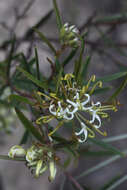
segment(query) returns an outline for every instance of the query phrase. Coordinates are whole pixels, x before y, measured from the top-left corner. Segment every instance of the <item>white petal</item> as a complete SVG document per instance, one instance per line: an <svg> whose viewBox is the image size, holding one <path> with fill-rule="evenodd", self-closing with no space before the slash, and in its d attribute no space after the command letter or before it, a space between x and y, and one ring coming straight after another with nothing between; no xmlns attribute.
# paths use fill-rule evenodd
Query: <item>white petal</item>
<svg viewBox="0 0 127 190"><path fill-rule="evenodd" d="M75 133L77 136L82 134L84 131L83 127L79 132L75 132Z"/></svg>
<svg viewBox="0 0 127 190"><path fill-rule="evenodd" d="M83 94L88 98L83 102L82 103L81 102L82 106L84 106L90 101L90 97L89 94Z"/></svg>
<svg viewBox="0 0 127 190"><path fill-rule="evenodd" d="M73 107L77 107L77 103L70 101L72 100L67 99L67 102L73 106Z"/></svg>
<svg viewBox="0 0 127 190"><path fill-rule="evenodd" d="M53 103L52 105L50 105L49 109L50 113L52 113L54 115L58 114L56 112L52 110L55 106Z"/></svg>
<svg viewBox="0 0 127 190"><path fill-rule="evenodd" d="M90 112L92 112L92 120L90 120L90 123L93 123L95 121L96 115L97 115L95 110L90 109Z"/></svg>
<svg viewBox="0 0 127 190"><path fill-rule="evenodd" d="M96 129L97 128L100 128L101 126L101 120L99 116L97 114L96 117L97 121L98 119L99 124L98 125L94 125Z"/></svg>

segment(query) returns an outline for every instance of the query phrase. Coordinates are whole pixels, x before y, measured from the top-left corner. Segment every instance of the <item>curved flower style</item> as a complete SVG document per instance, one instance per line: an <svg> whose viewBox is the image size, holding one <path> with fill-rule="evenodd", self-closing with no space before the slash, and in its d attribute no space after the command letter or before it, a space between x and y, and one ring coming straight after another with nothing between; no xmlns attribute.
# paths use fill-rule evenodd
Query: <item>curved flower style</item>
<svg viewBox="0 0 127 190"><path fill-rule="evenodd" d="M75 132L76 135L78 136L82 134L84 135L84 140L78 139L79 142L82 143L86 141L87 139L88 134L87 127L82 121L81 123L81 127L82 127L80 131L79 132Z"/></svg>
<svg viewBox="0 0 127 190"><path fill-rule="evenodd" d="M102 132L98 129L101 127L102 123L102 118L108 118L108 114L104 112L110 110L116 111L116 107L113 105L108 105L102 106L100 102L93 103L91 100L91 96L97 86L102 87L102 83L103 82L99 81L96 83L90 89L90 86L91 82L95 82L95 76L93 75L85 86L81 87L77 84L75 80L75 76L73 74L69 73L62 77L59 84L58 91L57 93L50 93L50 97L40 92L38 94L44 96L46 100L44 102L45 106L46 104L49 112L49 115L40 117L37 121L38 125L42 119L43 123L47 123L51 121L51 120L55 118L59 121L60 120L59 124L56 127L50 134L49 132L49 137L60 127L61 127L64 121L66 122L69 121L73 120L74 118L78 119L78 120L81 125L81 129L79 133L75 132L75 136L80 136L82 133L84 137L83 139L77 138L80 143L85 142L87 138L88 137L92 138L96 136L95 135L92 129L93 129L98 132L102 135L106 136L106 132ZM86 113L90 115L91 119L86 119L82 114ZM59 96L59 98L57 94L61 94Z"/></svg>
<svg viewBox="0 0 127 190"><path fill-rule="evenodd" d="M92 101L92 106L93 107L89 108L89 110L92 115L92 120L91 118L90 123L94 123L96 119L98 121L98 125L96 124L94 124L95 129L96 128L100 128L101 126L101 119L99 115L96 113L98 112L100 107L101 107L101 103L99 102L98 101L95 105ZM94 109L94 106L100 106L98 108Z"/></svg>

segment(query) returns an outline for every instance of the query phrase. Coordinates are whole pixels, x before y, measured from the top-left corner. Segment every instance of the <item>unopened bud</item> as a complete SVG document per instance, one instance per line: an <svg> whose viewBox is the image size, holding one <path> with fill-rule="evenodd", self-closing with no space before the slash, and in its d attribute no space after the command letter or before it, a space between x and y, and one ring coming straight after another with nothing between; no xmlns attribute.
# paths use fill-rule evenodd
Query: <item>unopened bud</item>
<svg viewBox="0 0 127 190"><path fill-rule="evenodd" d="M26 151L20 146L18 145L16 145L12 147L9 152L8 155L10 158L19 157L24 157L26 155Z"/></svg>

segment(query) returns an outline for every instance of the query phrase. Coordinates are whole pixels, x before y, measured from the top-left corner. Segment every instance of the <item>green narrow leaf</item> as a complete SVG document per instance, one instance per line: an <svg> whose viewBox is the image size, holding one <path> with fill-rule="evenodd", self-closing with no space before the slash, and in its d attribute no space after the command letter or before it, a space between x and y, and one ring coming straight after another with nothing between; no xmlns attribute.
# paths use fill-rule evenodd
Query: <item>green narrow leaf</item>
<svg viewBox="0 0 127 190"><path fill-rule="evenodd" d="M84 39L81 38L81 50L78 62L77 61L77 66L75 67L76 69L74 72L76 77L78 81L79 82L81 78L80 79L81 74L80 76L81 72L82 63L83 55L85 47Z"/></svg>
<svg viewBox="0 0 127 190"><path fill-rule="evenodd" d="M30 131L26 130L23 135L21 140L19 144L22 145L22 144L26 144L27 141L29 136L29 132Z"/></svg>
<svg viewBox="0 0 127 190"><path fill-rule="evenodd" d="M76 53L78 49L79 48L74 48L76 49L73 49L63 62L62 65L64 67L72 60Z"/></svg>
<svg viewBox="0 0 127 190"><path fill-rule="evenodd" d="M110 75L103 77L97 78L96 81L97 83L97 81L108 82L118 79L127 75L127 71L123 71L125 72L120 72Z"/></svg>
<svg viewBox="0 0 127 190"><path fill-rule="evenodd" d="M86 63L82 63L81 74L80 72L81 78L82 81L86 79L88 68L88 67L90 63L91 57L89 56L87 56L85 62Z"/></svg>
<svg viewBox="0 0 127 190"><path fill-rule="evenodd" d="M15 110L19 119L26 129L27 130L38 140L42 143L43 143L43 141L42 137L38 131L33 125L24 115L19 109L15 108Z"/></svg>
<svg viewBox="0 0 127 190"><path fill-rule="evenodd" d="M35 84L40 87L43 88L47 89L47 84L46 86L45 82L42 82L35 78L34 76L23 69L19 67L16 68L21 72L30 80Z"/></svg>
<svg viewBox="0 0 127 190"><path fill-rule="evenodd" d="M57 53L55 49L48 39L46 38L44 34L41 33L43 32L41 32L35 28L34 29L37 34L38 34L42 41L46 43L51 50L51 52L52 50L55 55L57 54Z"/></svg>
<svg viewBox="0 0 127 190"><path fill-rule="evenodd" d="M124 176L116 181L115 183L105 190L113 190L117 188L120 184L124 183L127 179L127 175Z"/></svg>
<svg viewBox="0 0 127 190"><path fill-rule="evenodd" d="M26 33L25 35L25 39L28 39L32 34L33 36L34 31L33 28L37 28L38 28L38 29L44 25L51 16L53 12L52 8L51 10L49 10L47 14L40 19L34 26L34 27L29 29Z"/></svg>
<svg viewBox="0 0 127 190"><path fill-rule="evenodd" d="M57 25L59 30L59 32L62 26L62 22L59 11L56 1L57 0L53 0L53 2L54 10L56 15Z"/></svg>
<svg viewBox="0 0 127 190"><path fill-rule="evenodd" d="M117 160L121 158L121 156L119 155L115 155L117 156L114 156L102 162L101 162L95 166L90 168L82 173L78 176L74 177L77 179L79 179L88 175L96 171L97 170L101 169L106 166ZM127 154L127 150L126 150L122 153L126 155Z"/></svg>
<svg viewBox="0 0 127 190"><path fill-rule="evenodd" d="M14 95L10 95L9 98L10 101L16 100L22 103L29 104L30 105L34 105L34 103L27 98L22 96L13 94Z"/></svg>
<svg viewBox="0 0 127 190"><path fill-rule="evenodd" d="M30 73L30 70L29 65L24 54L22 53L21 52L22 61L22 65L23 63L25 70L26 68L26 71Z"/></svg>
<svg viewBox="0 0 127 190"><path fill-rule="evenodd" d="M110 137L102 140L105 142L115 142L115 141L127 139L127 134L121 134L121 135Z"/></svg>
<svg viewBox="0 0 127 190"><path fill-rule="evenodd" d="M121 175L118 175L112 178L112 179L107 182L109 183L106 183L102 188L101 186L100 190L106 190L111 186L117 181L121 178Z"/></svg>
<svg viewBox="0 0 127 190"><path fill-rule="evenodd" d="M113 94L108 100L109 101L113 101L121 92L126 86L127 84L127 74L125 79L117 89Z"/></svg>
<svg viewBox="0 0 127 190"><path fill-rule="evenodd" d="M38 54L36 46L35 48L35 55L36 63L36 67L37 79L40 80L40 74L39 65Z"/></svg>
<svg viewBox="0 0 127 190"><path fill-rule="evenodd" d="M116 22L127 19L127 13L120 13L122 14L118 14L109 16L105 16L101 18L96 19L94 22L94 24L98 24L104 22L102 23Z"/></svg>
<svg viewBox="0 0 127 190"><path fill-rule="evenodd" d="M88 151L84 150L86 151L81 150L79 151L80 155L89 156L93 157L94 156L98 156L96 157L100 156L98 157L102 156L100 157L104 156L108 156L117 155L111 151Z"/></svg>
<svg viewBox="0 0 127 190"><path fill-rule="evenodd" d="M94 144L95 144L109 151L111 151L116 154L119 155L124 156L122 152L116 148L105 142L101 140L95 139L90 139L90 137L88 141L93 143Z"/></svg>
<svg viewBox="0 0 127 190"><path fill-rule="evenodd" d="M7 71L6 76L7 74L7 79L9 80L10 75L11 63L13 59L13 55L15 46L15 36L12 41L11 48L8 59L7 64ZM9 82L10 81L8 81L8 82Z"/></svg>
<svg viewBox="0 0 127 190"><path fill-rule="evenodd" d="M95 95L104 93L112 89L112 87L105 87L103 88L95 89L93 93Z"/></svg>

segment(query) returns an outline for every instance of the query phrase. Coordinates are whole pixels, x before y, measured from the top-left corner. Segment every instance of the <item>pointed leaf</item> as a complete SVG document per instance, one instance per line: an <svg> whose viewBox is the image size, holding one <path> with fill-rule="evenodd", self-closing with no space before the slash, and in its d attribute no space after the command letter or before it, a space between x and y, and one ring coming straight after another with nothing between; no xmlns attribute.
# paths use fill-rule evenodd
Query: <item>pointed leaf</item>
<svg viewBox="0 0 127 190"><path fill-rule="evenodd" d="M48 37L44 37L46 36L41 32L35 28L34 29L37 34L38 34L42 41L46 43L51 50L51 52L52 50L55 55L57 54L57 53L54 47L53 46L47 38Z"/></svg>
<svg viewBox="0 0 127 190"><path fill-rule="evenodd" d="M26 129L27 130L38 140L42 143L43 143L43 141L42 137L38 131L33 125L24 115L19 109L15 108L15 110L19 119Z"/></svg>
<svg viewBox="0 0 127 190"><path fill-rule="evenodd" d="M23 73L26 77L38 86L42 88L46 88L47 90L47 84L46 86L45 82L42 82L35 78L34 76L23 69L19 67L16 68Z"/></svg>
<svg viewBox="0 0 127 190"><path fill-rule="evenodd" d="M109 144L101 140L97 139L89 139L89 142L93 142L92 143L97 145L109 151L111 151L116 154L119 155L124 156L122 152L116 148Z"/></svg>
<svg viewBox="0 0 127 190"><path fill-rule="evenodd" d="M57 0L53 0L54 10L56 15L57 25L59 30L59 32L62 26L62 22L59 11L56 1Z"/></svg>
<svg viewBox="0 0 127 190"><path fill-rule="evenodd" d="M125 76L127 75L127 71L123 71L125 72L119 72L114 74L108 75L104 77L97 78L96 81L97 83L97 81L108 82L112 81Z"/></svg>
<svg viewBox="0 0 127 190"><path fill-rule="evenodd" d="M16 100L22 103L29 104L29 105L33 105L35 104L28 99L28 98L18 95L12 94L14 95L10 95L9 98L10 101Z"/></svg>

